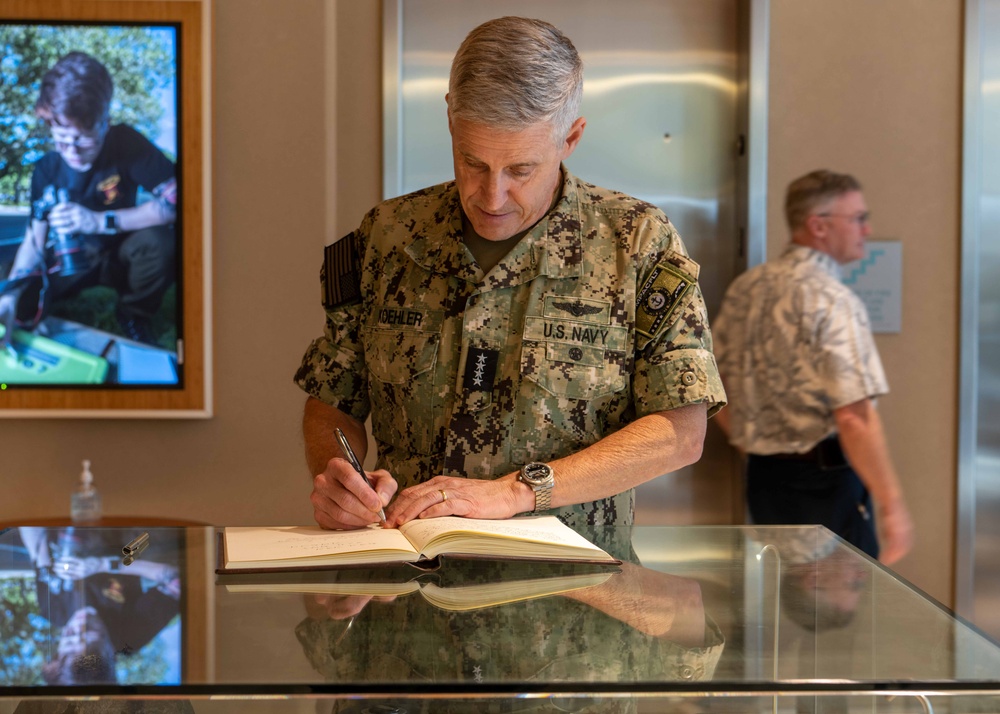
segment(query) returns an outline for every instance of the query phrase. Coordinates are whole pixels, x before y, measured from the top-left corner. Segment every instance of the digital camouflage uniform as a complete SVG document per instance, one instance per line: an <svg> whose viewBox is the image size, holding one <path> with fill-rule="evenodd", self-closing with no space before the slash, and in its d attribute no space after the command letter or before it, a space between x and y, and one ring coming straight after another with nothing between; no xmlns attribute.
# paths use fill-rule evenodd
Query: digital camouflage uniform
<svg viewBox="0 0 1000 714"><path fill-rule="evenodd" d="M294 631L312 667L329 683L370 686L369 692L388 685L453 684L496 692L496 684L511 686L523 681L537 687L549 683L586 682L642 685L670 681L711 681L726 643L717 624L706 614L703 647L684 647L666 638L648 635L573 597L552 596L465 611L442 610L414 592L390 602L370 602L353 620L304 619ZM406 712L463 713L580 711L619 714L636 711L636 700L629 697L525 699L508 694L485 699L419 700L392 701L391 695L382 700ZM445 588L511 580L513 571L538 570L538 564L445 560L439 573ZM631 528L583 528L584 535L621 560L638 562L630 544ZM571 574L580 566L548 564L547 575ZM667 601L666 592L650 593L649 610ZM365 707L334 703L333 712L361 712ZM351 577L349 571L339 571L333 577Z"/></svg>
<svg viewBox="0 0 1000 714"><path fill-rule="evenodd" d="M371 413L379 467L390 471L403 489L440 474L488 479L511 473L530 461L550 461L583 449L639 417L703 401L716 410L725 400L714 359L705 306L697 281L699 266L689 258L675 229L657 208L622 194L586 184L563 170L562 194L555 207L485 276L463 243L461 207L454 181L384 202L369 212L358 229L327 249L322 278L327 315L325 335L311 344L294 379L308 394L362 421ZM632 522L634 490L597 501L552 510L568 524Z"/></svg>

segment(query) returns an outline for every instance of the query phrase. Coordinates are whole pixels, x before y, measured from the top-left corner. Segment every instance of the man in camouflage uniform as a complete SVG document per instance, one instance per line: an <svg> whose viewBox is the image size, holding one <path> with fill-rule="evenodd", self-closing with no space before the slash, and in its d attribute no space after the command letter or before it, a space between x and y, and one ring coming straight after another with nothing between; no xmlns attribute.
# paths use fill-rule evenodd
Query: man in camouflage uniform
<svg viewBox="0 0 1000 714"><path fill-rule="evenodd" d="M312 498L317 523L330 528L357 528L376 521L379 508L388 503L387 525L394 526L419 516L458 515L493 519L549 508L570 525L632 523L635 485L692 463L700 457L707 416L725 401L714 361L704 302L697 283L698 271L672 225L656 207L574 178L562 164L581 139L586 121L578 115L583 67L572 43L548 22L505 17L477 27L463 42L453 64L447 98L456 180L382 203L369 212L358 229L328 248L323 273L326 332L307 351L295 380L308 395L304 419L307 460L315 476ZM332 435L341 427L363 460L366 442L363 420L370 414L379 456L371 486L344 461ZM534 461L545 482L532 484L520 469Z"/></svg>
<svg viewBox="0 0 1000 714"><path fill-rule="evenodd" d="M874 402L888 387L863 302L840 280L839 265L863 258L869 216L860 185L852 176L817 170L790 183L784 205L792 241L778 260L758 266L738 277L728 289L715 326L720 369L734 406L719 420L734 446L747 454L747 500L752 519L759 524L820 523L876 558L880 553L873 520L872 497L877 505L883 543L882 561L892 563L911 548L912 526Z"/></svg>

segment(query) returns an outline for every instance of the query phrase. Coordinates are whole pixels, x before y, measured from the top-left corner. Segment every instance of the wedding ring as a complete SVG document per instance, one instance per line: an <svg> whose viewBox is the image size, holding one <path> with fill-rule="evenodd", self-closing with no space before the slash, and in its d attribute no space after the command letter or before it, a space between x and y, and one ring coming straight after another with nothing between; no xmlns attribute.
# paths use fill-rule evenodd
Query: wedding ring
<svg viewBox="0 0 1000 714"><path fill-rule="evenodd" d="M439 490L440 493L442 497L442 502L445 502L449 499L445 490Z"/></svg>

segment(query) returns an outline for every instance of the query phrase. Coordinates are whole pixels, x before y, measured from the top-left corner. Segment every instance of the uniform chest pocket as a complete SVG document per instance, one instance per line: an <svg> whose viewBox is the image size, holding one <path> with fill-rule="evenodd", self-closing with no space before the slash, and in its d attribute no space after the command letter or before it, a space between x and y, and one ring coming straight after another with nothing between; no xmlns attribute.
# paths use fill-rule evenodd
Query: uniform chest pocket
<svg viewBox="0 0 1000 714"><path fill-rule="evenodd" d="M522 350L521 369L522 376L554 396L576 399L591 400L620 391L625 387L626 379L622 364L625 355L601 347L559 342L542 342L524 341Z"/></svg>
<svg viewBox="0 0 1000 714"><path fill-rule="evenodd" d="M369 372L382 382L389 384L405 384L434 368L436 361L438 345L438 335L434 333L397 330L369 329L363 335L366 361Z"/></svg>
<svg viewBox="0 0 1000 714"><path fill-rule="evenodd" d="M369 376L369 391L372 403L372 429L376 439L410 451L425 454L430 452L436 427L434 416L440 401L435 393L434 377L440 338L437 333L411 330L374 329L364 329L362 337Z"/></svg>

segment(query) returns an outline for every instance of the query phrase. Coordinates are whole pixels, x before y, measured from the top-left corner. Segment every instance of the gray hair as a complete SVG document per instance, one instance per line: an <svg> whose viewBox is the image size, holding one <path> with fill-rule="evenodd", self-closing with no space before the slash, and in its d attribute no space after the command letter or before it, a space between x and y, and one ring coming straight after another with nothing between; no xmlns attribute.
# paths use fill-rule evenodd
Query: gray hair
<svg viewBox="0 0 1000 714"><path fill-rule="evenodd" d="M853 176L821 169L802 176L790 183L786 191L785 208L785 215L788 226L793 231L802 226L816 208L845 194L863 190L861 184Z"/></svg>
<svg viewBox="0 0 1000 714"><path fill-rule="evenodd" d="M501 17L479 25L469 33L458 50L451 67L448 103L450 116L508 131L520 131L538 123L551 122L557 142L563 141L578 116L583 86L583 63L571 41L551 24L540 20L517 17Z"/></svg>

